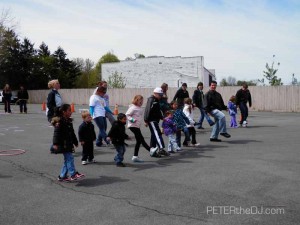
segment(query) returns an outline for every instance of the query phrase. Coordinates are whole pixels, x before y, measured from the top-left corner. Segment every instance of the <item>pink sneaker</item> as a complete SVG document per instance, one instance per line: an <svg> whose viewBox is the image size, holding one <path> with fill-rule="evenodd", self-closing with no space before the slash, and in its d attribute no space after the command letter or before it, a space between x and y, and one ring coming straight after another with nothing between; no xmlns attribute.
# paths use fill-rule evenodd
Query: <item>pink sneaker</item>
<svg viewBox="0 0 300 225"><path fill-rule="evenodd" d="M73 181L71 180L75 180L83 178L85 175L83 174L78 173L80 172L76 172L75 175L71 176L70 180Z"/></svg>

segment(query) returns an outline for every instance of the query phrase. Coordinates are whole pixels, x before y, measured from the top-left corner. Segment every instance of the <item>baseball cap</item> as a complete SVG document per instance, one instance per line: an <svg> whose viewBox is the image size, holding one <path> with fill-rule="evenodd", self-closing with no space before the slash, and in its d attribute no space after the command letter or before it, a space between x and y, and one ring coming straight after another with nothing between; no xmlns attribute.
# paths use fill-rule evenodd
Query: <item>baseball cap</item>
<svg viewBox="0 0 300 225"><path fill-rule="evenodd" d="M157 87L152 91L155 93L162 95L163 93L163 92L162 88L158 87Z"/></svg>

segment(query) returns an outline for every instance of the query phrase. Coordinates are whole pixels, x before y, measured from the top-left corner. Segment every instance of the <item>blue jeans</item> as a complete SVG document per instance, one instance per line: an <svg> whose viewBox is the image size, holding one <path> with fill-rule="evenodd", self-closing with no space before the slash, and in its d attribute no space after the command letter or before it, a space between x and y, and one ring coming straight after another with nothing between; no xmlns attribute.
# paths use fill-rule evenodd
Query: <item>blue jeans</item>
<svg viewBox="0 0 300 225"><path fill-rule="evenodd" d="M106 121L106 117L102 117L101 116L94 118L94 120L99 129L99 133L97 138L96 140L96 144L97 146L101 146L102 144L102 140L104 140L108 145L109 143L109 141L107 141L106 127L107 125Z"/></svg>
<svg viewBox="0 0 300 225"><path fill-rule="evenodd" d="M74 164L74 158L71 152L65 152L67 153L63 153L64 157L64 162L63 166L61 170L60 177L62 178L67 176L68 173L68 171L71 176L75 175L76 172Z"/></svg>
<svg viewBox="0 0 300 225"><path fill-rule="evenodd" d="M114 156L114 160L117 164L123 162L124 158L124 156L126 149L124 144L122 145L115 145L115 146L117 153L115 157Z"/></svg>
<svg viewBox="0 0 300 225"><path fill-rule="evenodd" d="M199 119L199 123L198 127L202 127L202 125L204 118L206 119L209 124L210 125L214 123L209 116L208 114L207 116L207 114L203 108L199 107L198 107L200 111L201 114Z"/></svg>
<svg viewBox="0 0 300 225"><path fill-rule="evenodd" d="M226 124L226 119L224 113L217 109L213 110L209 113L214 117L215 121L215 125L213 127L210 138L218 138L219 133L227 133Z"/></svg>

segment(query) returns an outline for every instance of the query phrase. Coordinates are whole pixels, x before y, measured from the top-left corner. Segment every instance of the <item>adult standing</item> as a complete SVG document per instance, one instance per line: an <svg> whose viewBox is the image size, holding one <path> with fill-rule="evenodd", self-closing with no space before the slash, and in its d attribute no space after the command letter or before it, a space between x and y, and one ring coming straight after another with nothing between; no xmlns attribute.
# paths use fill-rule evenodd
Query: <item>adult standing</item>
<svg viewBox="0 0 300 225"><path fill-rule="evenodd" d="M184 105L184 100L185 98L189 98L189 94L187 90L187 84L185 83L183 83L180 89L178 89L173 99L173 101L177 101L178 107L179 109L183 109Z"/></svg>
<svg viewBox="0 0 300 225"><path fill-rule="evenodd" d="M168 157L169 153L165 150L164 140L163 140L161 131L159 127L159 121L163 119L163 115L160 106L159 102L163 94L163 92L161 88L158 87L154 89L153 94L147 99L147 103L145 109L144 115L144 119L145 125L149 127L151 134L150 147L154 149L155 149L157 146L159 150L155 150L155 152L150 151L150 154L153 158L154 156L167 155Z"/></svg>
<svg viewBox="0 0 300 225"><path fill-rule="evenodd" d="M202 125L203 123L204 118L206 119L210 126L212 126L215 124L207 114L204 109L203 104L204 98L203 87L203 83L201 82L200 81L197 85L197 89L195 90L192 98L193 100L194 105L199 108L201 114L199 118L198 126L196 127L199 129L204 129Z"/></svg>
<svg viewBox="0 0 300 225"><path fill-rule="evenodd" d="M57 80L52 80L48 82L48 88L51 89L51 90L48 95L47 100L47 107L46 114L49 122L51 122L52 119L58 111L62 104L62 100L61 96L58 91L60 88L60 84L58 80L56 79Z"/></svg>
<svg viewBox="0 0 300 225"><path fill-rule="evenodd" d="M248 109L247 102L249 102L249 107L253 106L252 105L252 100L250 92L248 89L248 85L245 83L244 82L241 89L237 91L236 96L236 105L240 108L241 114L241 119L239 123L244 127L248 126L247 125Z"/></svg>
<svg viewBox="0 0 300 225"><path fill-rule="evenodd" d="M163 112L163 116L167 110L170 110L170 104L168 102L167 89L168 91L168 84L164 83L161 86L161 88L163 92L163 94L160 100L160 104L161 110Z"/></svg>
<svg viewBox="0 0 300 225"><path fill-rule="evenodd" d="M18 100L20 108L20 113L27 113L27 103L29 96L28 97L28 92L24 87L22 84L20 87L20 90L18 92Z"/></svg>
<svg viewBox="0 0 300 225"><path fill-rule="evenodd" d="M3 92L3 98L5 106L5 113L11 113L11 108L10 108L12 93L11 89L9 85L10 84L6 84L4 87L2 94Z"/></svg>
<svg viewBox="0 0 300 225"><path fill-rule="evenodd" d="M99 129L99 133L96 140L96 146L100 147L103 145L102 141L104 140L108 146L111 142L108 140L105 128L106 124L106 119L105 115L106 109L105 111L106 106L106 102L104 98L103 97L106 93L106 88L105 88L101 86L99 88L98 86L96 93L91 96L89 102L90 113Z"/></svg>
<svg viewBox="0 0 300 225"><path fill-rule="evenodd" d="M93 93L94 94L96 94L96 92L99 86L100 87L104 87L106 90L106 92L104 96L102 97L105 99L106 105L106 110L105 117L110 121L111 125L112 125L115 120L113 112L110 110L109 105L110 105L109 102L109 95L107 94L107 90L108 86L106 81L99 81L97 86ZM105 128L106 126L105 131L107 128L107 123L105 119Z"/></svg>
<svg viewBox="0 0 300 225"><path fill-rule="evenodd" d="M212 81L210 85L210 89L204 96L204 108L206 112L213 116L215 120L215 124L213 127L210 138L210 141L215 142L221 142L221 140L217 138L219 134L225 137L230 139L231 135L227 133L226 125L226 121L225 114L220 110L227 110L227 106L225 105L223 100L221 94L216 91L217 83L216 81Z"/></svg>

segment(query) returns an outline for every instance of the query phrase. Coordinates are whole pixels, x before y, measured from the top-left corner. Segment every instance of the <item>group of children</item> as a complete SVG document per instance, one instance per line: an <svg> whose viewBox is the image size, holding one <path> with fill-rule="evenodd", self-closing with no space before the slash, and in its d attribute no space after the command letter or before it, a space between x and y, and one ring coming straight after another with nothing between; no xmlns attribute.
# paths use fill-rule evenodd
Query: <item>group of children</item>
<svg viewBox="0 0 300 225"><path fill-rule="evenodd" d="M114 145L117 153L114 159L117 167L123 167L127 166L123 162L127 144L124 141L130 137L126 134L125 128L127 123L129 129L135 136L136 142L132 159L133 162L144 162L138 155L141 144L149 153L153 157L169 156L172 153L181 151L181 133L184 132L184 137L183 146L187 147L198 146L201 144L196 141L196 134L194 117L193 113L194 107L192 99L188 98L184 100L184 108L178 108L178 102L172 101L169 108L163 113L160 108L159 101L163 93L161 88L155 88L152 96L148 98L144 116L142 107L143 103L143 96L137 95L133 98L132 103L129 107L126 113L119 113L116 120L112 123L111 128L107 135L107 139ZM73 128L71 106L68 104L63 104L60 108L57 116L52 119L52 124L54 127L53 144L50 149L52 153L63 153L64 157L64 163L58 178L59 181L70 181L82 178L84 175L79 173L75 168L73 154L74 146L78 147L78 141ZM78 132L79 141L82 146L82 164L95 163L94 156L94 142L96 139L96 135L92 121L92 115L87 110L82 113L83 121L79 127ZM235 117L237 113L237 108L234 102L234 96L232 96L228 104L229 113L231 117L231 127L237 127L237 125ZM142 134L141 129L142 123L149 127L151 134L150 147L146 142ZM166 151L162 136L163 132L168 138L168 146ZM161 129L159 126L159 120L163 120Z"/></svg>

